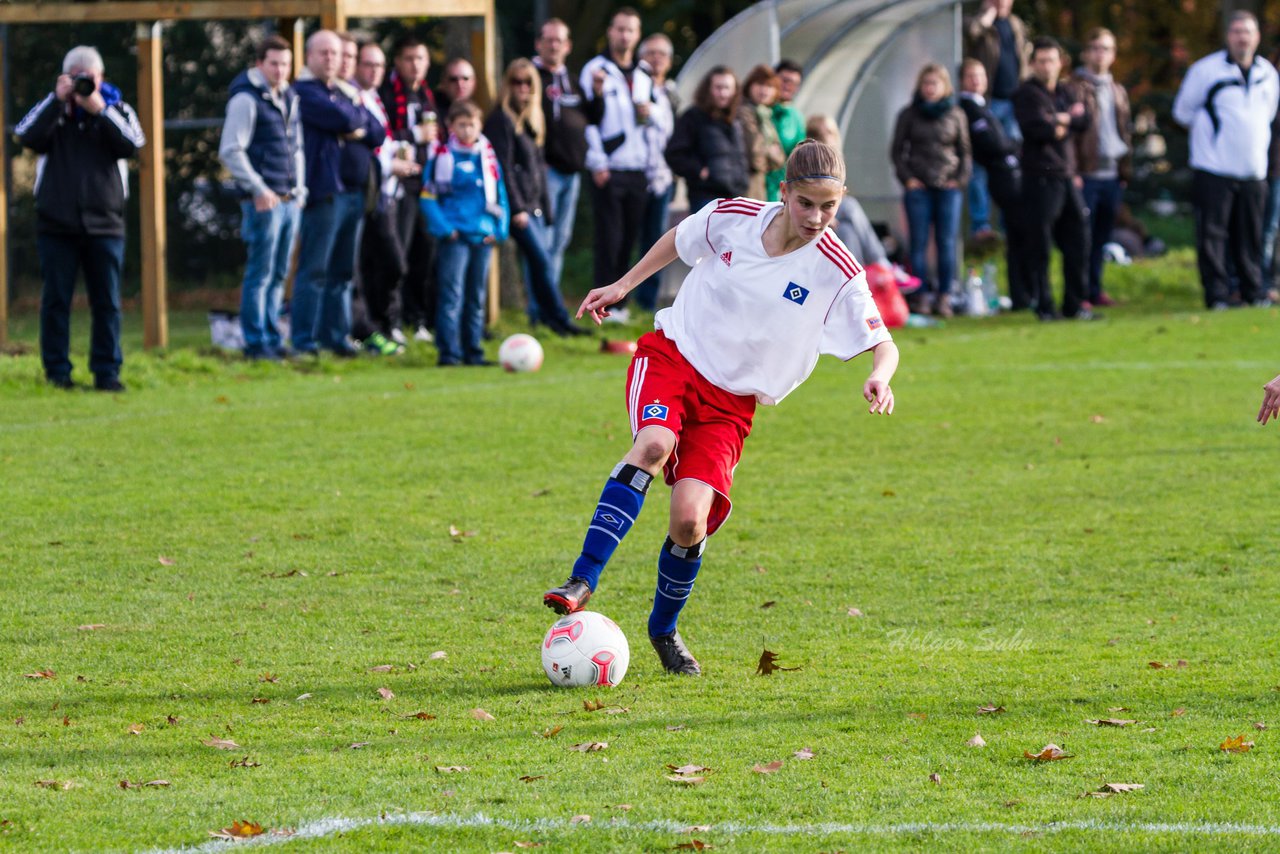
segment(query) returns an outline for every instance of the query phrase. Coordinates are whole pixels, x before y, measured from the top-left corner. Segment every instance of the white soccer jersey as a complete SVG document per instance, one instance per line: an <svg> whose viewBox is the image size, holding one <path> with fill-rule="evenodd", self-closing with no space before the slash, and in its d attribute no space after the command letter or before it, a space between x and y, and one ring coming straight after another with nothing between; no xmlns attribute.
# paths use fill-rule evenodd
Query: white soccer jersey
<svg viewBox="0 0 1280 854"><path fill-rule="evenodd" d="M657 313L654 325L675 343L683 356L711 383L734 394L753 395L763 405L775 405L809 376L822 353L848 360L890 337L869 290L862 267L829 228L805 246L777 257L768 256L761 238L774 215L786 216L782 204L738 198L717 200L678 224L675 243L680 258L692 267L671 307Z"/></svg>

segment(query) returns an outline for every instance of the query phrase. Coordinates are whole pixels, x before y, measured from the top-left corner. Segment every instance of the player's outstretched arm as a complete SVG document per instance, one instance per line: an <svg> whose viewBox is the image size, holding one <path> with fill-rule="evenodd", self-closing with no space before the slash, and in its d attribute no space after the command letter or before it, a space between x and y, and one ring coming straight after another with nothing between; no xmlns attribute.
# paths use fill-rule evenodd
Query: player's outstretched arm
<svg viewBox="0 0 1280 854"><path fill-rule="evenodd" d="M576 318L582 318L584 314L589 314L599 325L609 314L608 307L623 299L627 294L650 276L663 269L678 257L675 242L675 229L673 228L660 238L631 270L615 283L593 289L587 294L576 313Z"/></svg>
<svg viewBox="0 0 1280 854"><path fill-rule="evenodd" d="M1264 385L1264 399L1256 420L1264 426L1270 419L1275 418L1280 414L1280 375Z"/></svg>
<svg viewBox="0 0 1280 854"><path fill-rule="evenodd" d="M882 341L873 348L873 368L863 388L863 395L870 405L869 410L870 414L892 414L894 407L894 397L890 384L899 362L899 353L895 343L891 341Z"/></svg>

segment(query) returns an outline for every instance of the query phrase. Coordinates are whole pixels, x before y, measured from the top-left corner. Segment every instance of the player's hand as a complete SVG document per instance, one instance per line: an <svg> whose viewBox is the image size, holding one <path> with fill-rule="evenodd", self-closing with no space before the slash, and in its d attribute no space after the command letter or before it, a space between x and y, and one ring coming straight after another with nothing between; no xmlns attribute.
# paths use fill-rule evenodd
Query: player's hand
<svg viewBox="0 0 1280 854"><path fill-rule="evenodd" d="M581 319L584 314L589 314L598 325L602 324L604 318L609 316L608 307L618 302L626 296L628 289L620 283L615 283L610 285L594 289L587 294L576 313L575 317Z"/></svg>
<svg viewBox="0 0 1280 854"><path fill-rule="evenodd" d="M1280 375L1264 385L1264 399L1256 420L1264 426L1271 418L1276 418L1280 410Z"/></svg>
<svg viewBox="0 0 1280 854"><path fill-rule="evenodd" d="M894 395L888 383L878 379L868 379L863 388L863 396L870 403L869 414L892 414L894 407ZM1280 397L1280 389L1278 389L1278 397Z"/></svg>

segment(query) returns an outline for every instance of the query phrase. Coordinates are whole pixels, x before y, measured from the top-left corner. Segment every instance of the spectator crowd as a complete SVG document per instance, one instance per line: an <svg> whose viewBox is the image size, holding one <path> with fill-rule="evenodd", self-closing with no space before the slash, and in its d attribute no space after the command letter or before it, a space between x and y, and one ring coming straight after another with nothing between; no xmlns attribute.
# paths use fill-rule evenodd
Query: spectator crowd
<svg viewBox="0 0 1280 854"><path fill-rule="evenodd" d="M684 105L671 78L673 43L660 33L644 37L638 12L623 7L610 18L602 51L576 70L566 64L574 44L566 22L552 17L538 28L534 56L509 63L487 113L477 105L477 71L465 56L449 59L434 90L427 82L431 59L423 41L407 35L390 46L323 29L306 39L304 71L294 81L291 43L272 35L259 45L255 64L232 81L218 154L241 195L241 235L247 247L239 314L246 358L269 360L315 355L399 354L412 339L435 344L440 365L485 365L487 281L494 246L510 238L522 262L528 322L563 337L589 334L567 311L560 284L581 193L592 199L593 283L614 282L666 231L676 180L683 180L691 211L724 196L778 200L786 157L806 135L839 147L839 131L831 118L796 110L804 69L792 60L752 68L741 80L727 65L711 68ZM888 162L901 185L907 247L900 258L919 287L909 297L913 312L947 317L964 306L956 296L962 225L979 245L1004 236L1009 308L1034 311L1040 319L1096 319L1096 308L1114 303L1104 288L1104 256L1132 170L1132 112L1126 90L1111 74L1118 44L1109 29L1089 31L1074 71L1057 40L1032 34L1007 0L986 0L964 24L965 58L957 69L925 61L894 126ZM119 282L123 256L124 160L146 143L132 110L103 78L102 58L90 47L70 51L54 90L17 125L20 141L43 156L36 190L42 274L41 354L49 382L72 388L68 316L77 269L84 269L93 320L90 366L98 389L120 391ZM1252 13L1237 12L1228 17L1225 48L1191 65L1174 102L1173 117L1189 129L1198 263L1206 305L1215 309L1274 300L1273 249L1280 226L1280 133L1275 133L1280 77L1258 52L1259 25ZM887 251L852 189L840 207L835 229L854 255L871 264L888 264ZM1061 251L1064 288L1060 306L1050 290L1049 265L1053 246ZM653 312L659 297L656 278L633 291L636 308ZM289 270L295 273L287 329L281 314ZM619 304L608 319L627 321L629 308Z"/></svg>

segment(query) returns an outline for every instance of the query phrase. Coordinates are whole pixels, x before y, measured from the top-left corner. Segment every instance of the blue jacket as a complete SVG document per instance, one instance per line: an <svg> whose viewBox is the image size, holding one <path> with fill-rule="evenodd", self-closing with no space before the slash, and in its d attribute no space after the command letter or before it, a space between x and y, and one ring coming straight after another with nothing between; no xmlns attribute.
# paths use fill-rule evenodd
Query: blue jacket
<svg viewBox="0 0 1280 854"><path fill-rule="evenodd" d="M480 243L489 235L500 241L507 239L509 222L509 205L500 166L495 163L499 171L496 181L498 210L487 210L486 206L481 154L451 149L455 161L450 188L445 192L435 192L431 182L436 162L435 149L424 169L424 187L419 201L430 233L437 238L445 238L455 231L468 243Z"/></svg>
<svg viewBox="0 0 1280 854"><path fill-rule="evenodd" d="M342 150L340 160L340 178L346 188L365 190L368 186L370 171L379 169L374 151L384 143L387 137L385 125L365 107L360 106L366 135L358 140L349 140ZM380 172L376 172L375 181L381 182Z"/></svg>
<svg viewBox="0 0 1280 854"><path fill-rule="evenodd" d="M244 197L255 196L268 189L280 195L296 193L303 184L301 149L302 139L297 96L288 86L278 95L272 92L260 71L255 68L242 72L232 81L219 153Z"/></svg>
<svg viewBox="0 0 1280 854"><path fill-rule="evenodd" d="M346 97L336 88L330 88L315 78L294 82L293 88L299 98L300 114L303 125L304 147L309 205L321 202L338 193L363 189L345 186L341 178L340 167L341 153L345 142L341 137L364 126L366 111Z"/></svg>

